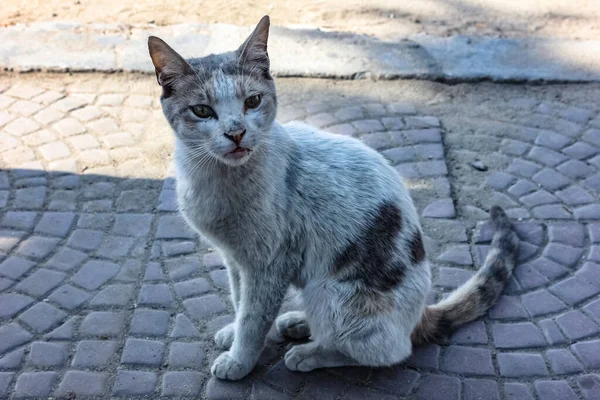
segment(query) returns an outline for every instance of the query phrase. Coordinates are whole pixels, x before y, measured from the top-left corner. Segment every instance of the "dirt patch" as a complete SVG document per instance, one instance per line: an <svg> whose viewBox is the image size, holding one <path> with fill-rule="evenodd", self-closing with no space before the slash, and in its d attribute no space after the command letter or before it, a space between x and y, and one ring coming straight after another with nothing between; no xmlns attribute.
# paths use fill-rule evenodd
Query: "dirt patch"
<svg viewBox="0 0 600 400"><path fill-rule="evenodd" d="M364 33L390 39L421 33L443 36L461 34L489 35L499 37L548 36L581 39L597 39L600 35L600 9L596 0L547 0L543 2L536 0L378 0L306 0L298 1L276 0L218 0L207 2L200 2L193 0L139 0L135 1L109 0L14 0L4 3L0 10L0 25L58 20L72 20L88 23L112 23L143 24L151 23L163 25L189 22L208 23L227 23L239 25L254 25L263 14L269 14L276 25L302 24L326 29Z"/></svg>

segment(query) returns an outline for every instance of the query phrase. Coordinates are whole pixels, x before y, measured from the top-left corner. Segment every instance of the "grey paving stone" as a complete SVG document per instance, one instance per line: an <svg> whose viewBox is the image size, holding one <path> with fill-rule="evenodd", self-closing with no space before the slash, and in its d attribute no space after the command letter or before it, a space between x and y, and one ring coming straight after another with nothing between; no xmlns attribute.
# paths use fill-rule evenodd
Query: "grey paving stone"
<svg viewBox="0 0 600 400"><path fill-rule="evenodd" d="M68 240L67 245L74 248L91 251L97 249L101 242L104 235L101 231L85 229L76 229L71 235Z"/></svg>
<svg viewBox="0 0 600 400"><path fill-rule="evenodd" d="M110 236L105 239L103 243L97 251L97 255L100 257L115 260L122 258L128 255L129 252L134 244L135 239L130 237L114 236Z"/></svg>
<svg viewBox="0 0 600 400"><path fill-rule="evenodd" d="M45 200L47 192L47 188L42 186L42 187L25 188L16 190L15 195L14 203L20 207L18 208L31 209L39 209L43 207Z"/></svg>
<svg viewBox="0 0 600 400"><path fill-rule="evenodd" d="M19 283L16 287L17 290L24 292L34 297L38 297L42 296L59 285L64 280L66 276L64 273L53 271L46 269L39 269Z"/></svg>
<svg viewBox="0 0 600 400"><path fill-rule="evenodd" d="M531 149L532 150L528 153L528 157L533 160L539 162L548 166L553 167L565 161L569 158L562 154L546 148L536 146Z"/></svg>
<svg viewBox="0 0 600 400"><path fill-rule="evenodd" d="M67 248L63 248L56 253L47 263L47 266L64 271L69 271L83 263L87 257L85 253Z"/></svg>
<svg viewBox="0 0 600 400"><path fill-rule="evenodd" d="M571 388L566 381L538 380L535 383L535 388L537 392L541 399L555 400L578 400L579 398Z"/></svg>
<svg viewBox="0 0 600 400"><path fill-rule="evenodd" d="M26 308L34 302L34 299L24 295L12 293L4 293L0 295L0 318L11 318L18 313Z"/></svg>
<svg viewBox="0 0 600 400"><path fill-rule="evenodd" d="M555 280L564 276L571 272L570 270L555 262L544 257L540 257L527 264L531 265L533 267L550 281L555 281Z"/></svg>
<svg viewBox="0 0 600 400"><path fill-rule="evenodd" d="M0 230L0 251L8 254L20 241L24 235L24 233L15 231L5 230Z"/></svg>
<svg viewBox="0 0 600 400"><path fill-rule="evenodd" d="M223 269L219 270L215 270L210 272L210 276L216 287L225 289L229 289L229 280L227 270Z"/></svg>
<svg viewBox="0 0 600 400"><path fill-rule="evenodd" d="M183 314L178 314L175 319L174 327L169 337L176 338L192 338L200 336L198 329L197 329L189 318Z"/></svg>
<svg viewBox="0 0 600 400"><path fill-rule="evenodd" d="M90 260L71 278L71 281L83 288L90 290L94 290L97 289L118 273L119 269L119 265L109 262L94 260Z"/></svg>
<svg viewBox="0 0 600 400"><path fill-rule="evenodd" d="M458 378L436 375L424 376L420 381L416 394L418 400L456 400L460 399L461 389L461 384Z"/></svg>
<svg viewBox="0 0 600 400"><path fill-rule="evenodd" d="M516 378L538 376L548 376L548 371L544 359L540 354L520 353L499 353L497 356L497 360L501 376L509 378Z"/></svg>
<svg viewBox="0 0 600 400"><path fill-rule="evenodd" d="M163 254L167 257L175 257L195 252L196 245L194 242L186 241L184 242L167 242L163 243Z"/></svg>
<svg viewBox="0 0 600 400"><path fill-rule="evenodd" d="M130 333L135 335L150 336L163 336L167 333L169 325L171 313L167 311L144 309L136 309L133 318L131 322Z"/></svg>
<svg viewBox="0 0 600 400"><path fill-rule="evenodd" d="M486 349L472 347L458 346L452 346L447 347L442 365L442 370L461 374L476 375L494 375L494 369L492 364L491 351Z"/></svg>
<svg viewBox="0 0 600 400"><path fill-rule="evenodd" d="M204 278L198 278L190 280L176 283L174 286L175 291L178 296L184 298L188 297L195 296L206 293L212 290L211 284ZM220 273L221 270L216 270Z"/></svg>
<svg viewBox="0 0 600 400"><path fill-rule="evenodd" d="M13 398L47 397L50 395L54 384L58 377L57 372L23 372L17 379L14 391Z"/></svg>
<svg viewBox="0 0 600 400"><path fill-rule="evenodd" d="M80 328L80 333L85 336L106 337L114 337L119 335L123 331L125 323L123 313L117 312L101 311L103 312L90 312L84 319Z"/></svg>
<svg viewBox="0 0 600 400"><path fill-rule="evenodd" d="M504 383L504 391L507 399L512 400L534 400L533 396L527 385L520 383Z"/></svg>
<svg viewBox="0 0 600 400"><path fill-rule="evenodd" d="M524 195L528 194L538 189L538 187L529 181L524 179L520 179L506 191L516 197L520 197Z"/></svg>
<svg viewBox="0 0 600 400"><path fill-rule="evenodd" d="M565 334L570 340L574 341L594 335L600 332L600 327L596 323L579 311L573 310L561 315L556 318L557 323Z"/></svg>
<svg viewBox="0 0 600 400"><path fill-rule="evenodd" d="M308 381L302 392L302 396L305 398L328 399L336 399L342 393L347 383L342 379L328 375L322 374L314 377ZM395 389L398 390L402 387L405 382L398 381ZM377 384L373 385L377 388ZM411 379L407 377L404 379Z"/></svg>
<svg viewBox="0 0 600 400"><path fill-rule="evenodd" d="M25 355L25 348L21 348L11 352L0 357L0 369L5 370L15 370L19 369L21 365ZM0 389L0 395L2 392Z"/></svg>
<svg viewBox="0 0 600 400"><path fill-rule="evenodd" d="M498 384L494 381L485 379L466 379L464 382L464 400L480 400L484 399L489 400L500 400L500 393L498 388Z"/></svg>
<svg viewBox="0 0 600 400"><path fill-rule="evenodd" d="M577 179L582 178L589 176L595 172L595 168L582 161L576 160L571 159L557 167L557 170L569 177L573 179Z"/></svg>
<svg viewBox="0 0 600 400"><path fill-rule="evenodd" d="M456 288L458 287L467 281L473 276L473 272L458 268L440 267L438 279L436 280L436 284L442 287L449 288Z"/></svg>
<svg viewBox="0 0 600 400"><path fill-rule="evenodd" d="M95 307L108 307L115 306L124 307L132 301L133 297L134 285L130 284L116 284L114 285L108 285L97 294L90 302L90 306Z"/></svg>
<svg viewBox="0 0 600 400"><path fill-rule="evenodd" d="M582 206L575 209L574 212L575 217L579 220L596 220L600 219L600 204L589 204L591 205Z"/></svg>
<svg viewBox="0 0 600 400"><path fill-rule="evenodd" d="M31 345L29 354L27 360L28 365L43 368L56 368L64 366L67 360L68 355L67 350L67 343L58 343L34 342Z"/></svg>
<svg viewBox="0 0 600 400"><path fill-rule="evenodd" d="M152 219L152 214L118 214L115 219L115 223L113 227L112 233L116 235L125 236L142 237L148 235Z"/></svg>
<svg viewBox="0 0 600 400"><path fill-rule="evenodd" d="M377 150L381 150L395 146L388 132L376 132L374 133L368 133L361 135L360 139L364 142L363 143L372 148ZM360 130L354 122L355 129Z"/></svg>
<svg viewBox="0 0 600 400"><path fill-rule="evenodd" d="M583 395L586 400L596 400L600 399L600 375L594 374L587 374L589 375L584 375L577 378L577 382L580 389Z"/></svg>
<svg viewBox="0 0 600 400"><path fill-rule="evenodd" d="M544 250L543 255L565 266L570 267L576 264L581 259L583 251L580 249L569 246L556 243L550 243Z"/></svg>
<svg viewBox="0 0 600 400"><path fill-rule="evenodd" d="M592 340L576 343L571 345L571 349L578 357L581 361L584 367L588 369L600 368L600 340Z"/></svg>
<svg viewBox="0 0 600 400"><path fill-rule="evenodd" d="M22 242L17 249L16 253L23 256L37 261L42 260L52 252L57 246L60 240L61 239L50 238L38 236L32 236Z"/></svg>
<svg viewBox="0 0 600 400"><path fill-rule="evenodd" d="M552 169L547 168L535 174L532 178L534 182L539 184L548 190L555 191L563 188L569 185L570 182L568 178L562 174Z"/></svg>
<svg viewBox="0 0 600 400"><path fill-rule="evenodd" d="M251 399L277 400L290 400L293 398L288 395L275 390L261 382L257 382L253 384L251 394Z"/></svg>
<svg viewBox="0 0 600 400"><path fill-rule="evenodd" d="M565 148L561 151L566 154L570 157L575 159L582 160L589 157L599 153L600 151L599 149L589 144L584 142L578 141L572 145Z"/></svg>
<svg viewBox="0 0 600 400"><path fill-rule="evenodd" d="M35 227L35 232L51 235L52 236L65 237L69 231L73 223L75 217L75 213L61 212L46 212Z"/></svg>
<svg viewBox="0 0 600 400"><path fill-rule="evenodd" d="M517 179L515 176L504 172L494 171L487 176L486 180L486 184L491 187L495 189L500 191L504 190L514 183Z"/></svg>
<svg viewBox="0 0 600 400"><path fill-rule="evenodd" d="M528 178L530 178L542 168L540 166L534 163L528 161L522 160L517 158L513 160L507 171L509 173Z"/></svg>
<svg viewBox="0 0 600 400"><path fill-rule="evenodd" d="M521 298L522 303L532 317L536 317L542 315L550 314L563 311L568 307L564 303L544 289L536 291L524 294Z"/></svg>
<svg viewBox="0 0 600 400"><path fill-rule="evenodd" d="M151 395L154 393L158 380L157 374L153 372L118 370L113 390L113 395L121 397L138 396Z"/></svg>
<svg viewBox="0 0 600 400"><path fill-rule="evenodd" d="M49 296L48 299L58 304L63 308L70 310L74 310L90 298L89 294L70 285L64 285L60 287Z"/></svg>
<svg viewBox="0 0 600 400"><path fill-rule="evenodd" d="M576 359L568 350L564 349L552 349L547 351L547 357L549 361L551 367L554 372L555 373L560 375L565 374L571 374L578 373L584 371L581 365Z"/></svg>
<svg viewBox="0 0 600 400"><path fill-rule="evenodd" d="M168 360L169 367L177 369L183 369L187 368L194 369L201 369L204 358L204 348L202 342L175 342L171 344Z"/></svg>
<svg viewBox="0 0 600 400"><path fill-rule="evenodd" d="M492 332L496 348L508 349L542 347L546 346L546 341L537 327L532 322L523 322L525 323L507 324L496 323L492 325Z"/></svg>
<svg viewBox="0 0 600 400"><path fill-rule="evenodd" d="M193 319L200 320L207 317L227 310L227 307L220 297L216 295L208 295L200 297L188 299L182 302L188 315Z"/></svg>
<svg viewBox="0 0 600 400"><path fill-rule="evenodd" d="M538 145L546 147L555 150L559 150L571 143L572 139L566 136L551 132L547 131L543 131L537 138L535 142Z"/></svg>
<svg viewBox="0 0 600 400"><path fill-rule="evenodd" d="M44 335L43 338L47 340L71 340L74 336L75 328L78 324L81 319L82 318L78 316L74 316L69 319L61 325L50 332Z"/></svg>
<svg viewBox="0 0 600 400"><path fill-rule="evenodd" d="M181 216L175 215L166 215L160 217L156 233L156 239L191 239L195 238L195 235L182 218Z"/></svg>
<svg viewBox="0 0 600 400"><path fill-rule="evenodd" d="M28 211L7 211L0 225L4 227L13 228L27 231L33 228L38 214L36 212Z"/></svg>
<svg viewBox="0 0 600 400"><path fill-rule="evenodd" d="M450 342L454 344L488 344L488 337L486 331L485 323L482 321L474 321L459 328L451 335Z"/></svg>
<svg viewBox="0 0 600 400"><path fill-rule="evenodd" d="M455 218L456 214L455 208L452 199L448 198L449 199L443 199L437 200L428 205L423 211L423 216L430 218Z"/></svg>
<svg viewBox="0 0 600 400"><path fill-rule="evenodd" d="M517 297L511 296L501 296L499 300L494 307L490 308L489 315L490 319L509 320L515 320L524 319L528 318L528 314L519 301Z"/></svg>
<svg viewBox="0 0 600 400"><path fill-rule="evenodd" d="M574 305L582 301L595 295L600 292L600 289L576 277L571 277L560 282L550 287L549 290L563 301L569 305Z"/></svg>
<svg viewBox="0 0 600 400"><path fill-rule="evenodd" d="M79 215L77 223L77 228L82 228L102 230L106 229L111 225L114 218L113 214L105 213L93 213L95 214L87 213L83 213Z"/></svg>
<svg viewBox="0 0 600 400"><path fill-rule="evenodd" d="M174 303L168 284L143 284L140 290L138 301L139 305L153 306L168 307L172 307Z"/></svg>
<svg viewBox="0 0 600 400"><path fill-rule="evenodd" d="M539 272L533 265L529 264L522 264L517 267L514 271L514 276L518 282L521 288L526 289L531 289L539 287L548 284L549 280Z"/></svg>
<svg viewBox="0 0 600 400"><path fill-rule="evenodd" d="M584 225L577 223L564 223L560 224L554 224L550 225L548 229L550 241L554 242L558 242L566 245L578 247L583 247L585 240L585 234Z"/></svg>
<svg viewBox="0 0 600 400"><path fill-rule="evenodd" d="M265 381L279 388L285 389L290 392L295 392L300 389L304 382L304 378L301 373L289 371L282 360L268 370L264 377Z"/></svg>
<svg viewBox="0 0 600 400"><path fill-rule="evenodd" d="M56 392L57 396L63 397L76 395L76 398L87 396L99 396L103 395L107 392L109 375L106 373L79 371L67 371Z"/></svg>
<svg viewBox="0 0 600 400"><path fill-rule="evenodd" d="M72 363L72 367L83 369L89 368L94 369L107 367L116 353L119 344L115 341L97 340L85 340L78 343Z"/></svg>
<svg viewBox="0 0 600 400"><path fill-rule="evenodd" d="M0 372L0 396L7 396L4 398L8 398L9 394L10 387L14 379L15 375L14 373L6 372Z"/></svg>
<svg viewBox="0 0 600 400"><path fill-rule="evenodd" d="M33 330L39 333L47 332L50 329L58 324L67 317L66 313L49 304L41 302L43 303L38 303L23 313L18 319Z"/></svg>
<svg viewBox="0 0 600 400"><path fill-rule="evenodd" d="M210 400L242 400L247 398L245 392L246 382L234 381L226 382L211 376L206 386L205 395Z"/></svg>
<svg viewBox="0 0 600 400"><path fill-rule="evenodd" d="M439 367L440 352L441 352L440 346L433 344L429 344L431 345L422 346L414 348L412 353L410 357L405 361L407 365L419 368L423 368L438 369Z"/></svg>
<svg viewBox="0 0 600 400"><path fill-rule="evenodd" d="M539 325L547 341L551 345L558 345L566 343L566 340L564 336L561 332L556 322L550 319L539 321Z"/></svg>
<svg viewBox="0 0 600 400"><path fill-rule="evenodd" d="M119 272L114 279L121 282L138 282L141 277L141 270L142 266L140 261L135 259L131 259L121 262L121 268Z"/></svg>
<svg viewBox="0 0 600 400"><path fill-rule="evenodd" d="M544 190L538 190L534 192L526 195L520 198L519 201L525 205L529 207L533 207L546 204L558 203L559 201L555 196Z"/></svg>
<svg viewBox="0 0 600 400"><path fill-rule="evenodd" d="M132 338L126 340L125 346L122 354L121 361L122 364L131 364L147 366L157 366L162 364L163 360L165 344L161 342L141 339L130 339Z"/></svg>
<svg viewBox="0 0 600 400"><path fill-rule="evenodd" d="M187 397L198 396L199 394L203 379L202 374L196 372L176 371L169 371L164 374L162 384L162 395L164 396Z"/></svg>

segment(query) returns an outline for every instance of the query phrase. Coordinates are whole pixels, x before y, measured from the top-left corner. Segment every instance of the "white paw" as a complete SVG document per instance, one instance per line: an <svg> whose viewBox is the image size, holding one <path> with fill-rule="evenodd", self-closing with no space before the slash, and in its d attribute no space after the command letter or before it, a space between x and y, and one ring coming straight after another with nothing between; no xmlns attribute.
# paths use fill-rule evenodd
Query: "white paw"
<svg viewBox="0 0 600 400"><path fill-rule="evenodd" d="M219 348L224 349L229 349L234 341L235 335L235 327L234 323L230 323L221 329L216 333L214 338L215 342Z"/></svg>
<svg viewBox="0 0 600 400"><path fill-rule="evenodd" d="M307 348L306 345L299 345L291 348L285 355L285 364L288 369L292 371L308 372L321 367L318 356L315 356L314 348Z"/></svg>
<svg viewBox="0 0 600 400"><path fill-rule="evenodd" d="M283 336L295 339L302 339L310 336L310 329L303 312L292 311L281 315L276 319L276 327L279 333Z"/></svg>
<svg viewBox="0 0 600 400"><path fill-rule="evenodd" d="M216 378L227 380L238 380L246 376L252 369L253 365L248 365L233 358L229 351L228 351L221 354L214 362L211 368L211 372Z"/></svg>

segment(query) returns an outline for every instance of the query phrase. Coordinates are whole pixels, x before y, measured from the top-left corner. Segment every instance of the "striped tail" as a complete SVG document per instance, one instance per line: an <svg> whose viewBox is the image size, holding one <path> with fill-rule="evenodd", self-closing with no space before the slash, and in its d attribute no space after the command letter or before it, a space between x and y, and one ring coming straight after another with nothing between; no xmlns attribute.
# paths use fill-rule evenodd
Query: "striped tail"
<svg viewBox="0 0 600 400"><path fill-rule="evenodd" d="M516 265L519 249L519 241L512 224L500 206L493 206L489 215L495 232L489 252L482 267L474 276L439 303L426 307L421 320L417 325L411 335L411 342L415 345L444 341L457 327L481 317L495 304L509 280Z"/></svg>

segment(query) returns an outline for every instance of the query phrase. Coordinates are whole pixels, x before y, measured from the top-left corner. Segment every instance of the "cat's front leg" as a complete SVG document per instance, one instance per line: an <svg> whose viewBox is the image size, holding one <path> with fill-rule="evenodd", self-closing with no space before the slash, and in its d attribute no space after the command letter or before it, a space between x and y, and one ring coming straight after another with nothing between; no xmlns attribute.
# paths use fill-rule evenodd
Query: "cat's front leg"
<svg viewBox="0 0 600 400"><path fill-rule="evenodd" d="M231 294L231 298L235 312L238 313L240 298L240 278L239 267L232 262L227 262L227 268L229 279L229 283ZM214 340L218 347L222 349L229 349L233 342L235 335L235 322L233 322L220 329L215 335Z"/></svg>
<svg viewBox="0 0 600 400"><path fill-rule="evenodd" d="M221 379L236 380L243 378L253 369L263 349L265 338L280 308L290 281L286 277L286 269L280 265L278 269L275 265L270 268L257 268L249 270L240 271L241 285L240 301L236 314L233 343L230 350L223 353L216 359L211 368L212 374Z"/></svg>

